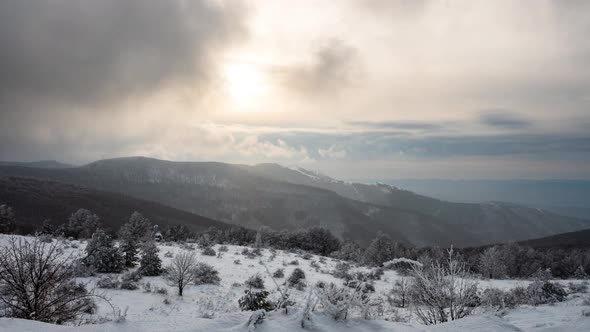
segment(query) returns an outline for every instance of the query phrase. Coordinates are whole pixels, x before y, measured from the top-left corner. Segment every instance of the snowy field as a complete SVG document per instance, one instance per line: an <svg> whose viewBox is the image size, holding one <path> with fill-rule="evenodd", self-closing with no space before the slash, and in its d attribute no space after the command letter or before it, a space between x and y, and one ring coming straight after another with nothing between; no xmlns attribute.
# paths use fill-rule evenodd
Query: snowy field
<svg viewBox="0 0 590 332"><path fill-rule="evenodd" d="M320 281L342 285L342 280L330 275L339 260L312 255L306 259L300 254L277 250L274 258L270 250L263 250L262 256L250 259L240 253L245 247L229 245L221 257L202 255L200 250L194 245L198 261L210 264L218 271L221 281L219 285L188 285L182 297L177 296L175 288L163 277L143 277L138 283L140 287L136 290L100 289L121 312L127 312L124 321L78 326L60 326L24 320L5 318L0 319L0 331L233 331L248 331L246 323L252 312L241 312L238 306L238 299L244 295L244 282L248 277L258 273L264 280L266 289L273 295L276 287L266 270L272 272L279 268L285 268L285 278L276 279L281 285L297 266L305 271L307 288L303 290L291 289L291 298L297 303L287 316L282 312L271 312L255 331L301 331L301 312L311 287ZM472 316L452 322L431 326L422 325L410 310L390 307L385 300L384 312L367 321L354 315L345 321L335 321L319 312L313 312L307 330L318 331L519 331L590 331L590 317L581 315L583 310L590 311L590 306L582 304L585 299L587 304L590 294L570 294L567 300L554 305L524 306L500 312L490 309L479 308ZM384 296L390 291L395 280L403 277L391 270L386 270L381 280L376 280L374 297ZM528 285L529 281L519 280L481 280L479 288L494 287L505 289ZM183 249L177 244L159 244L159 255L165 267L169 264L172 256ZM105 303L98 301L99 311L88 319L112 318L112 308ZM66 251L83 257L86 243L82 241L70 241L70 247ZM101 278L100 276L78 279L92 287ZM152 290L163 288L167 290L167 295L154 292L146 292L143 286L148 283ZM10 237L0 234L0 245L6 245ZM557 281L565 286L569 282L581 281ZM370 269L355 267L354 269L366 271ZM218 253L220 245L213 247ZM291 265L296 260L299 265ZM315 268L311 264L320 266Z"/></svg>

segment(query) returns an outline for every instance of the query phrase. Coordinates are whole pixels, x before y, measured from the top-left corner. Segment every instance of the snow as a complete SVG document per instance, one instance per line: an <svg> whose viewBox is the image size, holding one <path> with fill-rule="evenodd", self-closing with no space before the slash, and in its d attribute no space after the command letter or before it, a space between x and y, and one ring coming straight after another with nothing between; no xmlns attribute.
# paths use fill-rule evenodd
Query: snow
<svg viewBox="0 0 590 332"><path fill-rule="evenodd" d="M178 297L175 290L163 277L144 277L139 283L139 290L102 289L115 305L124 312L127 307L126 319L122 323L108 322L102 324L75 326L60 326L18 319L0 318L0 331L39 331L50 332L73 331L148 331L248 331L246 324L252 312L241 312L236 304L246 288L241 285L249 276L259 273L265 282L266 289L275 294L276 287L266 272L265 265L271 273L278 268L285 268L285 278L276 279L281 284L297 266L305 271L308 288L302 291L290 289L290 297L297 303L287 316L282 312L267 312L264 322L255 329L264 332L283 332L301 331L301 311L307 297L309 287L320 281L342 284L342 280L333 277L329 272L334 269L339 260L324 257L325 263L321 263L319 256L314 255L307 261L300 254L277 250L275 258L271 260L271 250L264 250L261 257L250 259L241 254L243 246L227 245L228 250L219 257L201 255L201 250L195 249L197 260L212 265L218 270L221 281L220 285L188 285L183 297ZM476 314L460 320L432 326L424 326L406 309L396 309L399 317L412 317L407 323L392 322L395 315L391 312L366 321L356 314L346 321L335 321L320 312L312 312L307 330L332 332L341 331L581 331L590 331L590 317L581 316L582 310L590 310L590 306L584 304L584 298L590 298L588 294L573 294L567 301L553 305L520 307L501 313L478 310ZM375 296L384 295L392 288L395 280L402 277L394 271L386 270L381 280L375 282ZM528 285L528 280L479 280L479 288L495 287L505 289ZM173 259L164 255L168 252L175 254L182 250L181 244L158 244L164 267ZM67 248L66 252L83 256L86 241L70 241L79 248ZM151 283L151 288L162 287L168 289L168 295L145 292L140 284ZM97 316L112 317L112 311L106 303L97 302L99 308ZM101 276L79 279L93 286ZM0 246L5 246L10 236L0 235ZM369 271L369 268L353 266L352 271ZM311 265L313 260L321 267L317 272ZM292 260L297 260L300 265L289 265ZM393 262L407 261L401 257ZM242 264L233 264L238 258ZM220 245L213 247L218 253ZM558 282L566 284L571 280ZM166 298L169 304L163 303Z"/></svg>

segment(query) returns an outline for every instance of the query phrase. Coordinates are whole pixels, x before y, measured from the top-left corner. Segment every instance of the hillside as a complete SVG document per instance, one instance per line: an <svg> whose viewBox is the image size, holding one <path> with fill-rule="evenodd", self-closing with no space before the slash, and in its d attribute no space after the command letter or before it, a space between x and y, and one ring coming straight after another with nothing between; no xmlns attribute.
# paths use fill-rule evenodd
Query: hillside
<svg viewBox="0 0 590 332"><path fill-rule="evenodd" d="M457 203L445 201L421 195L386 184L378 183L373 185L340 181L318 173L300 168L286 168L276 164L261 164L245 168L255 174L278 180L282 179L292 183L312 186L333 191L344 197L368 203L395 208L400 208L415 211L443 220L444 224L467 228L473 228L474 236L478 237L484 235L490 239L488 243L510 241L516 239L525 239L545 236L590 227L590 221L576 218L563 216L546 210L538 209L515 204L500 202L472 203Z"/></svg>
<svg viewBox="0 0 590 332"><path fill-rule="evenodd" d="M590 222L515 205L499 204L460 204L446 202L418 195L387 185L350 184L300 169L295 170L272 164L250 166L208 162L175 162L137 157L103 160L81 167L62 169L46 169L10 166L0 167L0 175L33 177L74 184L104 191L115 192L162 204L210 218L253 228L268 226L277 230L286 229L293 230L320 224L341 237L354 239L366 244L380 231L390 234L395 240L420 245L441 245L473 246L491 243L522 240L582 229L590 227Z"/></svg>
<svg viewBox="0 0 590 332"><path fill-rule="evenodd" d="M35 230L46 219L51 219L53 223L60 224L66 222L69 216L79 208L86 208L97 214L101 219L101 223L108 228L116 230L125 222L134 211L140 211L155 224L164 227L170 225L185 225L195 231L202 230L212 226L223 228L229 226L221 222L152 202L114 193L100 191L62 183L28 178L6 177L0 177L0 202L5 203L13 207L18 222L23 231L28 232Z"/></svg>
<svg viewBox="0 0 590 332"><path fill-rule="evenodd" d="M529 246L535 248L576 248L585 249L590 248L590 229L583 230L554 235L552 236L535 239L524 241L519 242L520 244Z"/></svg>

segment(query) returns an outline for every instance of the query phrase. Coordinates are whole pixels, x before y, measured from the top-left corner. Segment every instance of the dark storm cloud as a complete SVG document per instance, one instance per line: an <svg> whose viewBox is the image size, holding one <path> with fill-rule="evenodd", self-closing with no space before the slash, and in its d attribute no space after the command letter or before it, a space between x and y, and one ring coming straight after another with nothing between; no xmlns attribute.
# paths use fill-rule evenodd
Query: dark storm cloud
<svg viewBox="0 0 590 332"><path fill-rule="evenodd" d="M480 122L488 126L501 128L508 129L521 129L529 127L532 125L532 122L520 116L514 115L510 110L502 109L492 109L483 111L480 117Z"/></svg>
<svg viewBox="0 0 590 332"><path fill-rule="evenodd" d="M331 39L320 43L313 52L313 57L310 63L280 68L278 74L288 88L304 94L317 95L330 95L337 92L353 83L358 77L360 69L360 62L359 55L356 49L336 39Z"/></svg>
<svg viewBox="0 0 590 332"><path fill-rule="evenodd" d="M211 50L243 34L240 9L221 7L208 1L182 1L178 0L156 1L132 0L68 1L63 0L47 1L0 0L0 96L5 110L7 104L17 103L28 98L37 98L45 101L72 102L79 104L109 103L133 94L146 94L172 80L189 79L196 82L206 80L208 76L208 62Z"/></svg>

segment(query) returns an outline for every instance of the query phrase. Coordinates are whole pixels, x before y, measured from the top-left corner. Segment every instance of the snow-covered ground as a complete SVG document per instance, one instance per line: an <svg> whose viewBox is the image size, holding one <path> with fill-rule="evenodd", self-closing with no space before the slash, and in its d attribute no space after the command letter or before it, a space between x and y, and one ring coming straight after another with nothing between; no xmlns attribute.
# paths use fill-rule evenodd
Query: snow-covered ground
<svg viewBox="0 0 590 332"><path fill-rule="evenodd" d="M274 259L270 250L263 250L262 256L250 259L240 253L246 247L227 245L228 250L219 257L202 255L199 249L195 249L198 261L207 263L218 269L221 280L220 285L188 285L182 297L177 297L175 288L162 277L143 277L138 290L107 289L103 290L115 306L126 312L126 321L80 326L59 326L31 321L5 318L0 319L0 331L182 331L248 331L246 323L252 312L241 312L238 307L238 299L243 296L245 288L243 284L248 277L258 273L264 279L266 288L272 293L276 287L266 271L272 272L279 268L285 268L285 278L276 279L281 284L297 266L305 271L308 288L300 291L291 289L291 297L296 303L295 307L287 316L281 312L268 313L265 321L255 331L301 331L301 307L305 303L309 287L320 281L342 284L342 280L329 275L339 261L331 258L321 258L314 255L305 260L302 255L278 250ZM364 320L354 316L346 321L335 321L320 313L313 313L308 330L317 331L516 331L590 331L590 318L582 315L582 310L590 310L590 306L584 305L583 301L590 294L574 294L569 296L567 301L553 305L519 307L500 314L480 309L473 315L464 319L434 326L425 326L418 322L408 309L390 308L387 304L383 315L370 320ZM401 278L395 271L387 270L381 279L375 282L374 298L388 293L396 279ZM481 288L492 287L508 289L518 286L525 286L530 282L519 280L491 280L478 282ZM177 244L159 244L159 254L165 267L172 259L168 252L174 255L183 249ZM145 291L141 285L149 282L152 288L161 287L168 289L168 295ZM108 317L113 312L107 304L98 302L99 309L96 315ZM70 248L65 250L83 256L86 242L72 241L78 248ZM79 279L93 286L101 276ZM10 237L0 234L0 246L5 245ZM312 267L312 261L319 265L319 269ZM358 270L369 271L363 267L354 267ZM299 265L290 265L291 261L297 261ZM220 245L213 247L218 253ZM400 319L406 322L392 322ZM558 281L566 284L570 281ZM237 259L241 264L234 264Z"/></svg>

